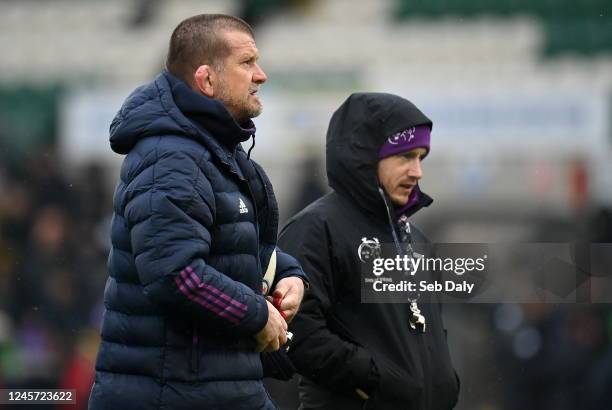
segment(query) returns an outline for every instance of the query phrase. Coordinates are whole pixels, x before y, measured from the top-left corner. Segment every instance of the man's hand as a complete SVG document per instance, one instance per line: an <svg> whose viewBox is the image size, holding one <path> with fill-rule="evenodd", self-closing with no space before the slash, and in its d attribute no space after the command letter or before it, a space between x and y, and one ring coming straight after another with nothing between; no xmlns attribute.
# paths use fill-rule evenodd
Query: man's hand
<svg viewBox="0 0 612 410"><path fill-rule="evenodd" d="M272 295L274 307L276 306L288 324L296 314L298 310L304 295L304 282L298 277L289 277L282 279L278 282Z"/></svg>
<svg viewBox="0 0 612 410"><path fill-rule="evenodd" d="M268 309L268 320L264 328L255 335L257 346L256 348L258 352L269 352L278 351L282 345L284 345L287 341L286 333L288 328L287 323L276 308L268 301L266 300Z"/></svg>

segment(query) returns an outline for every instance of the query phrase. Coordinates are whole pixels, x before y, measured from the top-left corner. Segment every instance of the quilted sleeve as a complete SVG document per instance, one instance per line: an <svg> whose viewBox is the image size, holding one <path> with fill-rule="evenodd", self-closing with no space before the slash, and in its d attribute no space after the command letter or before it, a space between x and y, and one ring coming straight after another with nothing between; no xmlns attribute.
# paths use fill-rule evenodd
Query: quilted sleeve
<svg viewBox="0 0 612 410"><path fill-rule="evenodd" d="M244 284L234 280L207 264L206 260L210 253L211 239L210 231L214 221L215 205L212 186L190 153L178 151L159 152L150 170L153 174L147 182L133 188L126 197L124 212L131 238L132 248L139 279L147 296L154 302L171 312L194 316L208 326L240 334L255 334L266 325L268 314L266 300Z"/></svg>

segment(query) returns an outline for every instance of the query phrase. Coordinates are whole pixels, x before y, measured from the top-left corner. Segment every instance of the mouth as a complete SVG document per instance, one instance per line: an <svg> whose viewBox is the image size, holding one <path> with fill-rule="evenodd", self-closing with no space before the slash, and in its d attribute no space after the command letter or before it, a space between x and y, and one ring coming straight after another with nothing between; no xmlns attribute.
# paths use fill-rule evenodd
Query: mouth
<svg viewBox="0 0 612 410"><path fill-rule="evenodd" d="M414 187L414 184L401 184L398 186L402 189L406 190L406 191L409 195L412 191Z"/></svg>
<svg viewBox="0 0 612 410"><path fill-rule="evenodd" d="M249 90L249 94L251 95L255 95L258 91L258 89L251 89L253 90Z"/></svg>

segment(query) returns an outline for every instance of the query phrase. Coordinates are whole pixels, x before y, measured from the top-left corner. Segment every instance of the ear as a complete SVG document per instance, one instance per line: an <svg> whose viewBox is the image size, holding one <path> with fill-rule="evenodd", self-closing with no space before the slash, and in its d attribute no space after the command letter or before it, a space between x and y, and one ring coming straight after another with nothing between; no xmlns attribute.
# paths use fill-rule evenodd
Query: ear
<svg viewBox="0 0 612 410"><path fill-rule="evenodd" d="M209 65L202 65L197 68L194 74L194 88L201 93L206 96L212 98L214 97L214 89L213 84L215 79L214 77L215 75L212 69Z"/></svg>

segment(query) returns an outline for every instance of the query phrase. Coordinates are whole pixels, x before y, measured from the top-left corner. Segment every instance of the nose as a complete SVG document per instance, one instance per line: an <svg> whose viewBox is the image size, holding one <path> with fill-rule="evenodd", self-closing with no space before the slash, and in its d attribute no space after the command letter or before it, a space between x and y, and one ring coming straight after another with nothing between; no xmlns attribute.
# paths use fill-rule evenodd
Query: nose
<svg viewBox="0 0 612 410"><path fill-rule="evenodd" d="M422 178L422 172L421 159L419 158L415 158L409 169L408 175L412 178L419 180Z"/></svg>
<svg viewBox="0 0 612 410"><path fill-rule="evenodd" d="M256 68L253 74L253 82L257 84L262 84L266 82L267 80L267 76L263 70L260 66L256 64Z"/></svg>

